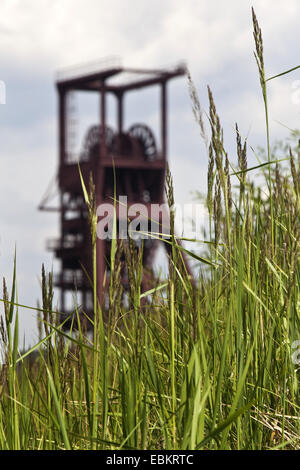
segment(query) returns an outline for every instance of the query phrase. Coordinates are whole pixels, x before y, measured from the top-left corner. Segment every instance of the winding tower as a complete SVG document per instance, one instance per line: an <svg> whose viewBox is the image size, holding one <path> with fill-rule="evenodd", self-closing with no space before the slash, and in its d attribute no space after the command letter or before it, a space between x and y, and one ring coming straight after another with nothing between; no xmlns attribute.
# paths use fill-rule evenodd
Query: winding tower
<svg viewBox="0 0 300 470"><path fill-rule="evenodd" d="M60 310L67 313L70 308L66 301L66 295L76 291L80 305L86 313L92 310L92 291L88 276L92 277L92 257L87 208L84 200L78 167L79 162L83 178L87 186L91 174L94 182L97 207L104 202L112 203L115 187L117 192L116 196L127 195L128 206L136 203L151 204L164 202L164 186L167 158L167 84L170 79L184 75L187 69L182 65L169 69L156 70L127 68L122 67L118 61L113 60L99 65L91 70L81 69L67 71L60 75L56 83L58 98L59 144L58 181L60 222L60 239L49 241L48 247L60 262L60 272L54 276L54 286L60 289ZM80 153L75 159L70 149L68 131L72 117L68 110L68 96L77 91L97 94L99 106L99 121L86 130ZM133 123L124 129L124 98L128 93L155 86L160 88L159 130L158 140L149 126L142 123ZM109 241L97 238L97 280L99 301L103 301L105 278L109 277L109 267L106 261L109 257ZM157 242L148 239L144 245L143 264L151 268ZM112 94L116 101L116 121L114 129L107 125L108 94ZM39 208L46 209L45 200ZM121 209L117 207L117 219Z"/></svg>

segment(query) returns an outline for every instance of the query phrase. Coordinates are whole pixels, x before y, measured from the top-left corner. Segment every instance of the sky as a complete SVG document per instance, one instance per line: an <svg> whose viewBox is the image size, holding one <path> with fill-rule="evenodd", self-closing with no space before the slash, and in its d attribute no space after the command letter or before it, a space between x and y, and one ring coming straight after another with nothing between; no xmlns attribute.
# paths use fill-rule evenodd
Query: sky
<svg viewBox="0 0 300 470"><path fill-rule="evenodd" d="M57 103L55 80L57 71L65 67L99 61L105 57L119 56L124 66L156 68L170 66L182 61L186 62L199 96L203 111L208 113L207 84L211 87L224 130L225 144L231 161L236 163L234 126L237 121L242 134L253 148L265 145L264 109L253 51L251 8L253 4L263 33L267 76L272 76L300 64L299 49L299 26L300 4L298 0L226 0L101 0L0 0L0 79L6 85L6 103L0 105L0 275L6 277L10 287L15 246L17 254L18 299L20 303L35 306L40 294L40 275L42 262L49 271L55 265L52 254L45 250L46 239L58 237L58 220L56 215L37 211L37 207L57 168ZM207 163L206 150L192 112L187 81L185 77L170 81L168 88L169 115L168 120L169 144L169 160L174 181L176 202L191 202L191 191L205 192ZM290 129L299 129L299 110L300 70L268 83L271 141L287 138ZM129 100L130 115L138 120L153 123L157 117L156 108L157 90L143 94L139 92ZM22 308L21 312L21 333L26 335L28 345L36 340L35 314ZM249 161L255 163L255 156L250 152Z"/></svg>

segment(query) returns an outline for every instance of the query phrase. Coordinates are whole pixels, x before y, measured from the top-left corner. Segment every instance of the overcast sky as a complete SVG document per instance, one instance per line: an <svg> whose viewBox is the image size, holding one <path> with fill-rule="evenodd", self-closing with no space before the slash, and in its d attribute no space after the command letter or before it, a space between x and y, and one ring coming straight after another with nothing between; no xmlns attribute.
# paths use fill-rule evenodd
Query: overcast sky
<svg viewBox="0 0 300 470"><path fill-rule="evenodd" d="M175 64L180 61L186 61L198 92L203 109L207 111L207 83L211 86L224 129L226 143L231 160L235 162L234 143L234 125L237 120L243 135L248 136L249 143L254 147L265 144L264 112L253 52L251 5L255 8L263 33L267 75L271 76L299 64L299 30L300 4L298 0L219 0L0 0L0 79L6 83L6 105L0 105L0 273L7 277L10 286L14 246L17 246L18 293L20 303L35 305L40 292L39 279L42 261L51 270L53 256L45 251L45 240L59 234L56 216L38 212L37 207L49 182L55 173L57 162L57 130L55 74L58 69L115 55L120 57L124 66L157 68ZM189 202L191 190L205 191L207 162L205 149L192 113L186 78L179 78L169 84L169 159L174 178L177 202ZM300 73L297 71L270 83L269 90L272 141L286 137L289 132L287 128L299 128L299 105L293 99ZM131 103L132 115L136 112L138 119L152 122L155 113L150 95L138 93ZM22 324L31 343L35 338L33 313L22 311Z"/></svg>

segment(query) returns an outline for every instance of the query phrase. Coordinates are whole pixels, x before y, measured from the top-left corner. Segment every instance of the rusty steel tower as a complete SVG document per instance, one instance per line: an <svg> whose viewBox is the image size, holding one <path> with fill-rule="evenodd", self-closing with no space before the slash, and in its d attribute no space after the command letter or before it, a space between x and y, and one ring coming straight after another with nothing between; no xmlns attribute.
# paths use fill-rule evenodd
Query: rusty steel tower
<svg viewBox="0 0 300 470"><path fill-rule="evenodd" d="M102 63L93 70L74 70L60 75L56 83L58 96L59 144L59 162L57 179L59 195L60 229L60 239L48 242L48 249L54 251L56 257L60 262L60 272L54 276L54 285L60 289L60 310L64 312L70 308L66 305L66 294L76 290L81 297L79 301L85 313L92 310L92 290L87 274L92 278L92 258L87 209L84 199L78 168L79 163L84 180L87 185L91 174L94 182L97 207L104 202L112 203L115 187L118 195L127 195L128 204L141 203L148 205L155 203L160 204L164 203L164 185L167 157L167 84L170 79L186 74L186 68L182 65L170 69L152 70L125 68L115 61ZM79 154L75 159L68 144L68 132L71 117L68 111L68 96L77 91L97 94L98 98L99 121L86 130ZM132 123L124 130L124 98L127 93L153 86L160 87L159 130L158 140L150 127L142 123ZM105 270L110 271L106 261L109 257L109 241L97 238L97 283L99 300L103 300ZM107 106L109 93L115 97L117 107L115 129L107 126ZM144 246L143 262L145 266L151 267L157 242L149 239ZM47 210L45 198L40 207Z"/></svg>

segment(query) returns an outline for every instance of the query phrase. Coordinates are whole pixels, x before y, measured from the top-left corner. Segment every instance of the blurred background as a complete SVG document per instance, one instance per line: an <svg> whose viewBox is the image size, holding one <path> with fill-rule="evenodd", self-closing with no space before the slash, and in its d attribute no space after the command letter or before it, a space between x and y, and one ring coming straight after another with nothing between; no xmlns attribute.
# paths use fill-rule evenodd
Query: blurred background
<svg viewBox="0 0 300 470"><path fill-rule="evenodd" d="M231 161L236 162L234 126L238 122L241 133L254 149L265 144L264 109L253 51L251 8L253 4L263 33L266 71L269 77L300 64L298 57L300 3L296 0L243 0L228 0L224 2L212 0L84 0L1 0L0 7L0 78L6 85L6 104L0 104L0 273L11 287L14 251L16 245L17 257L18 303L35 306L40 294L40 276L42 263L51 271L53 264L53 255L45 250L46 239L58 236L58 215L38 212L37 208L51 179L55 176L58 155L57 136L57 100L55 86L56 71L65 67L97 61L108 56L119 56L124 66L152 68L171 66L181 61L186 62L197 90L204 111L208 111L207 84L211 87L224 130L225 144ZM179 78L169 83L168 157L174 181L176 203L191 203L193 191L206 192L207 154L193 115L186 78ZM283 139L298 125L300 106L298 96L300 70L270 82L269 97L271 140ZM157 110L157 90L153 88L146 92L133 94L129 112L139 121L155 122ZM29 310L20 309L21 339L25 334L27 346L37 340L35 313ZM92 117L96 110L87 103L82 104L85 116ZM255 155L248 153L249 164L256 165Z"/></svg>

